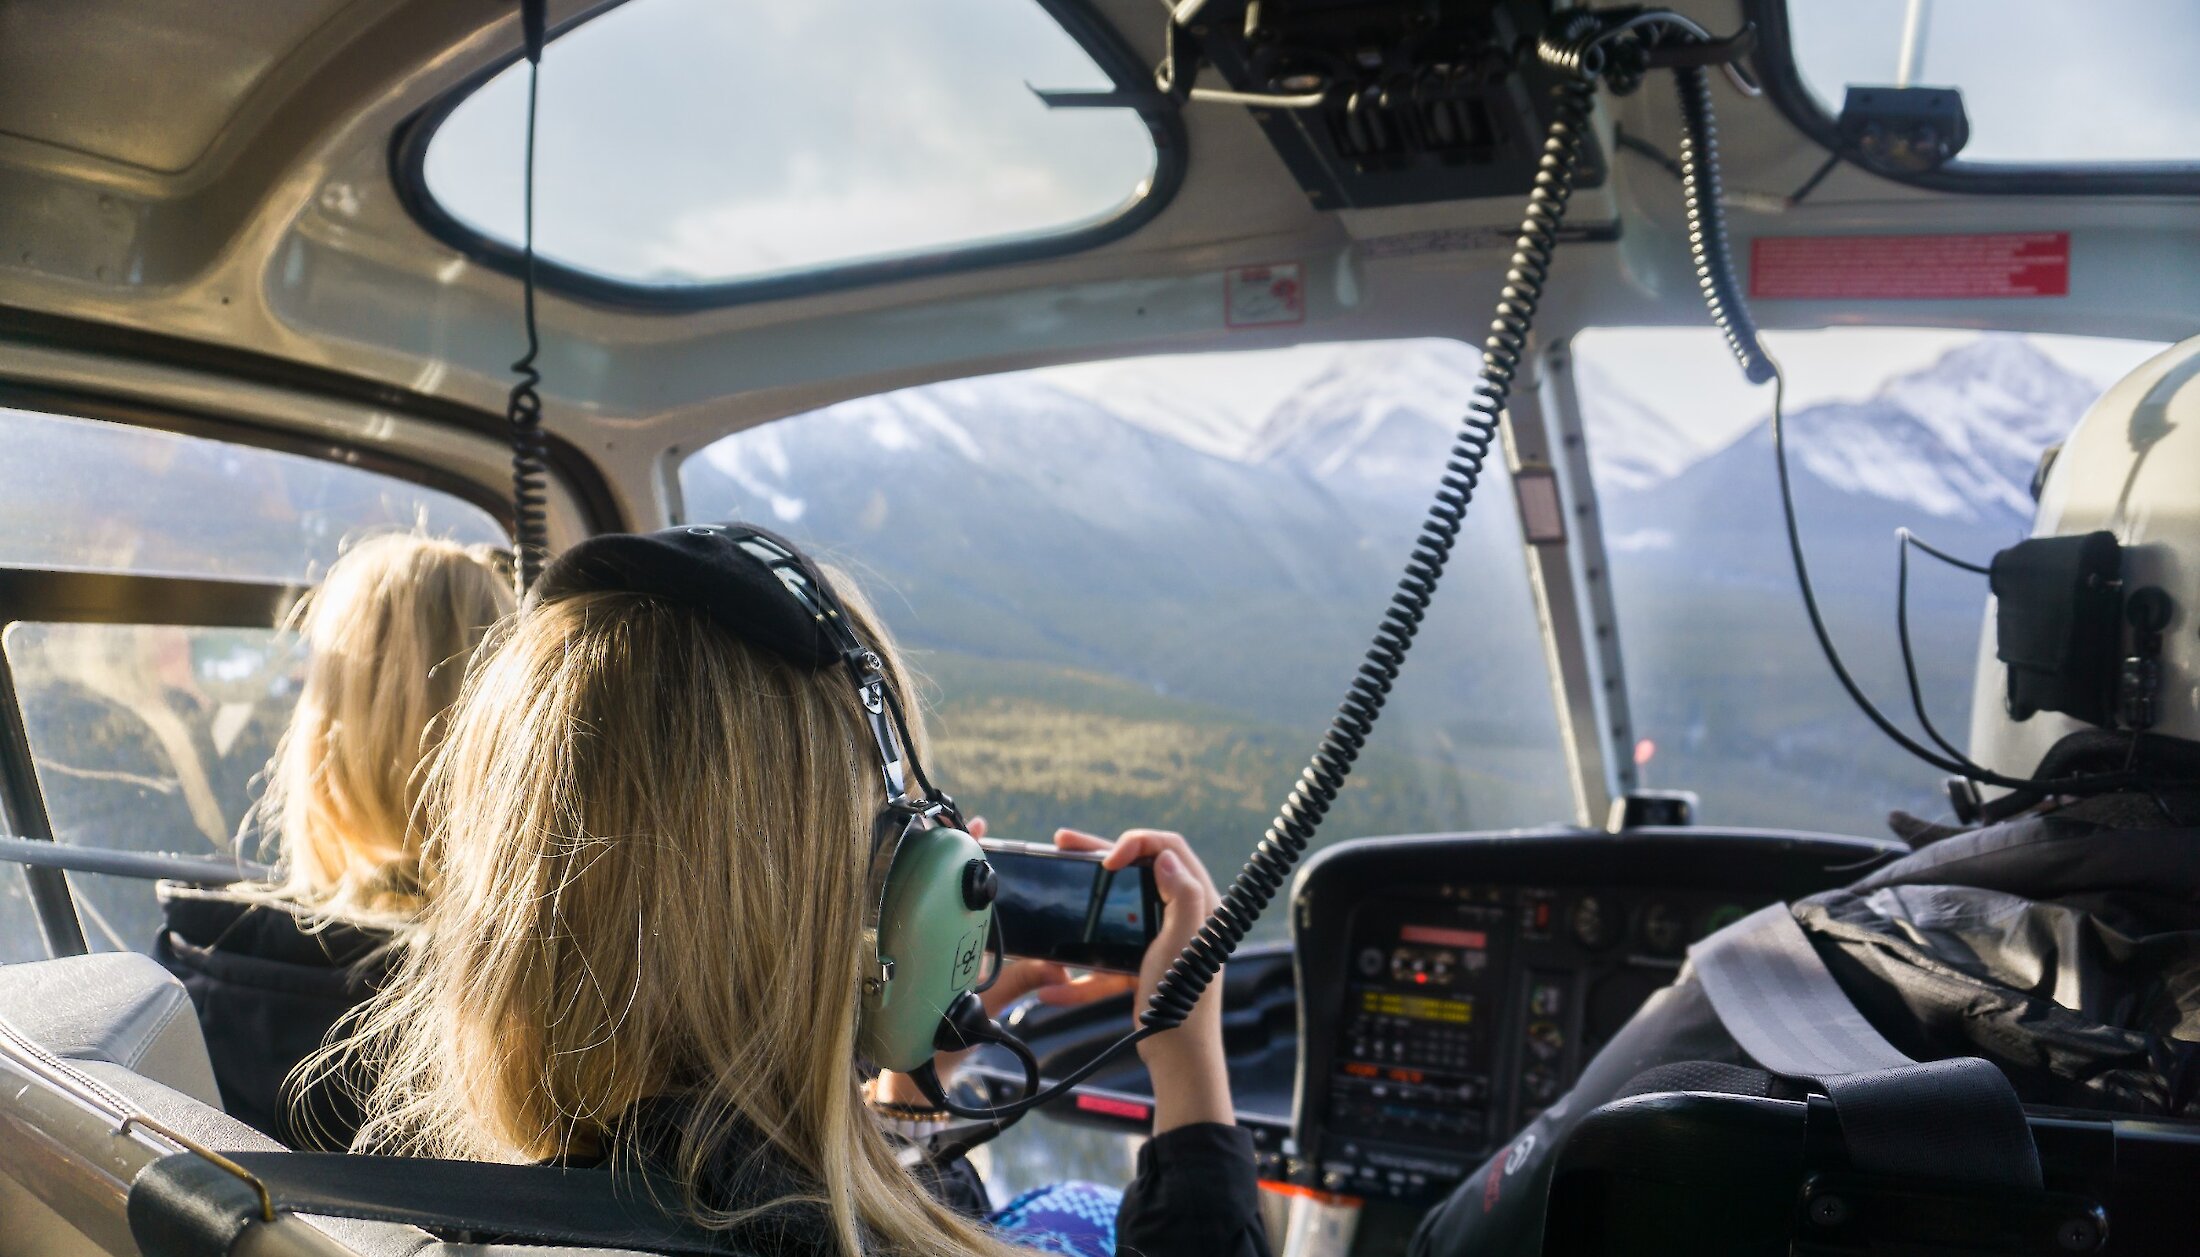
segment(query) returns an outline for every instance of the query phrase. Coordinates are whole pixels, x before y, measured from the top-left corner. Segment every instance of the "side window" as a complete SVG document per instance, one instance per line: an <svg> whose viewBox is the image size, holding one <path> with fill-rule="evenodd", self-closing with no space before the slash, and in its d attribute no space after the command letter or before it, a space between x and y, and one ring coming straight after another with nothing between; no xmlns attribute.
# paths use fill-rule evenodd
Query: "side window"
<svg viewBox="0 0 2200 1257"><path fill-rule="evenodd" d="M464 541L501 542L504 533L485 511L450 495L363 469L221 442L64 417L0 409L0 440L12 453L0 470L0 569L87 571L164 578L139 584L153 595L125 617L141 623L87 622L66 608L39 605L20 593L0 604L0 637L47 822L59 843L129 850L265 858L252 833L241 838L266 762L296 700L302 659L295 639L274 625L203 627L187 623L191 615L160 592L205 579L303 586L319 578L348 538L413 526ZM151 944L159 921L149 882L73 873L67 875L87 942L95 950L142 950ZM0 961L44 956L22 868L0 865Z"/></svg>
<svg viewBox="0 0 2200 1257"><path fill-rule="evenodd" d="M1581 406L1599 489L1643 784L1698 791L1706 822L1883 834L1891 808L1941 820L1951 815L1936 771L1912 759L1871 727L1836 684L1804 617L1782 523L1769 425L1770 391L1747 387L1712 329L1595 329L1574 340ZM1916 732L1895 624L1898 526L1963 559L1981 562L2029 533L2034 470L2108 385L2161 348L2159 344L2090 338L1889 328L1767 333L1788 375L1786 429L1800 528L1817 594L1843 659L1881 709ZM1964 745L1987 590L1983 579L1913 554L1909 588L1910 638L1926 709L1937 729Z"/></svg>
<svg viewBox="0 0 2200 1257"><path fill-rule="evenodd" d="M1000 837L1045 842L1061 824L1109 833L1140 824L1184 831L1219 877L1228 877L1250 852L1336 710L1393 590L1475 379L1476 354L1458 342L1426 340L1134 359L962 380L859 399L730 435L694 454L680 469L689 518L747 517L786 530L852 571L928 679L935 776ZM1380 727L1322 831L1322 839L1509 826L1563 820L1571 806L1510 486L1493 458L1452 564ZM1281 933L1283 914L1267 914L1262 932Z"/></svg>

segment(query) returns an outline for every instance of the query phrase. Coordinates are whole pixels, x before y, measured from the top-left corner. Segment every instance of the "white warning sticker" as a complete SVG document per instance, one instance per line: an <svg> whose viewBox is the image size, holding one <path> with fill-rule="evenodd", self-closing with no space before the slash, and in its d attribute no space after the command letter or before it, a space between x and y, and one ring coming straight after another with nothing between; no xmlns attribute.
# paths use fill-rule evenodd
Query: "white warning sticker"
<svg viewBox="0 0 2200 1257"><path fill-rule="evenodd" d="M1225 272L1225 301L1226 327L1243 328L1304 323L1306 316L1306 296L1302 263L1290 263L1232 268Z"/></svg>

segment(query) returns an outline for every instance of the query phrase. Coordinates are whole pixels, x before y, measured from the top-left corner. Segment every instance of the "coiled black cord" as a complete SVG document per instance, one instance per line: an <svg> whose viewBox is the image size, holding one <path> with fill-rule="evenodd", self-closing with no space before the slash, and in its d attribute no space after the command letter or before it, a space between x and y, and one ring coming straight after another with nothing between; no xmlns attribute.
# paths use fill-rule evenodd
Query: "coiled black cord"
<svg viewBox="0 0 2200 1257"><path fill-rule="evenodd" d="M1640 84L1648 50L1664 40L1709 41L1708 33L1683 17L1655 10L1623 16L1574 10L1538 42L1536 56L1561 75L1534 183L1483 351L1479 379L1408 563L1346 696L1304 772L1214 912L1161 979L1134 1031L1044 1090L992 1109L968 1108L945 1100L936 1078L919 1077L933 1102L959 1116L1009 1119L1058 1097L1132 1044L1181 1025L1258 917L1285 883L1341 790L1383 709L1424 618L1462 527L1520 367L1590 132L1595 91L1600 78L1622 93ZM1718 204L1717 149L1709 140L1710 100L1698 69L1698 107L1684 106L1683 122L1696 134L1683 152L1690 194L1691 241L1713 319L1739 353L1745 344L1763 356L1735 285Z"/></svg>
<svg viewBox="0 0 2200 1257"><path fill-rule="evenodd" d="M517 592L525 596L547 562L548 446L542 427L541 373L535 363L541 349L536 316L537 269L534 242L534 213L537 104L544 21L542 0L522 0L522 22L529 64L524 156L522 244L523 266L523 318L527 342L526 352L510 366L518 378L509 392L506 418L513 476L512 528Z"/></svg>
<svg viewBox="0 0 2200 1257"><path fill-rule="evenodd" d="M1307 767L1210 919L1159 982L1141 1018L1142 1029L1156 1032L1180 1025L1271 899L1284 886L1344 784L1382 711L1423 620L1463 525L1524 355L1589 134L1599 58L1598 33L1606 29L1594 14L1576 14L1539 46L1539 57L1568 75L1554 93L1553 110L1535 180L1482 354L1480 376L1440 483L1388 608L1342 704Z"/></svg>
<svg viewBox="0 0 2200 1257"><path fill-rule="evenodd" d="M1739 289L1728 240L1717 159L1717 135L1707 74L1701 66L1678 66L1674 72L1683 121L1678 160L1691 255L1712 322L1724 336L1750 383L1763 384L1772 378L1774 366L1761 345L1754 322Z"/></svg>

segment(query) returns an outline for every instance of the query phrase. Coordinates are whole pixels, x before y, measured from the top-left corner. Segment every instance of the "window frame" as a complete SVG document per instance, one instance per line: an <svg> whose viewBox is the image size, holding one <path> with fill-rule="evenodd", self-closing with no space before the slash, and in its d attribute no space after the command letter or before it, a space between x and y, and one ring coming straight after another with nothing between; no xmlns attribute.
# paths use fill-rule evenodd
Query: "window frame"
<svg viewBox="0 0 2200 1257"><path fill-rule="evenodd" d="M792 298L1058 257L1085 251L1127 236L1161 214L1181 188L1188 168L1188 131L1178 111L1152 89L1151 72L1118 31L1085 0L1032 0L1079 44L1146 125L1156 162L1146 192L1103 221L1038 237L940 249L877 260L828 265L788 274L699 284L653 285L604 276L537 254L534 269L541 288L596 305L656 312L689 311ZM434 198L424 178L427 151L443 121L475 91L521 59L522 50L512 49L400 124L392 136L389 173L400 203L430 236L478 265L518 280L527 270L522 250L459 221ZM610 10L616 3L552 29L550 39L558 38Z"/></svg>
<svg viewBox="0 0 2200 1257"><path fill-rule="evenodd" d="M0 632L15 622L145 624L203 628L271 629L307 587L292 582L0 565ZM423 462L341 439L280 428L214 411L55 386L0 373L0 406L318 459L445 494L483 510L509 533L509 502L491 487ZM441 426L502 437L503 420L486 412L398 387L270 356L107 325L19 311L0 311L0 330L23 343L113 356L117 361L211 372L226 379L399 411ZM0 651L0 824L13 838L50 841L54 837L9 660ZM81 954L89 950L69 880L62 869L5 861L20 868L50 956ZM598 469L572 445L553 436L550 462L582 512L581 526L592 533L627 527L622 511Z"/></svg>
<svg viewBox="0 0 2200 1257"><path fill-rule="evenodd" d="M0 307L0 335L16 343L111 358L126 368L173 367L346 404L398 412L431 424L508 443L509 429L505 416L408 388L268 354L87 320ZM417 459L338 437L286 428L210 409L46 383L0 369L0 405L43 412L60 417L102 421L318 459L370 471L447 494L485 511L509 533L512 503L501 486L492 487ZM600 467L566 437L545 432L549 471L579 509L583 533L627 530L632 525Z"/></svg>
<svg viewBox="0 0 2200 1257"><path fill-rule="evenodd" d="M0 566L0 633L18 622L66 624L140 624L200 628L271 628L307 589L285 582L199 578L154 574ZM50 811L38 774L11 660L0 650L0 805L11 837L32 841L55 842ZM71 884L62 869L20 863L29 899L49 956L83 955L89 950Z"/></svg>
<svg viewBox="0 0 2200 1257"><path fill-rule="evenodd" d="M1760 37L1754 60L1764 93L1786 119L1817 145L1870 173L1895 182L1932 191L1994 195L2117 196L2191 196L2200 193L2200 162L2166 163L2036 164L1955 160L1939 170L1916 172L1889 170L1859 160L1842 150L1836 120L1802 82L1792 48L1787 0L1744 0L1744 18L1757 27Z"/></svg>

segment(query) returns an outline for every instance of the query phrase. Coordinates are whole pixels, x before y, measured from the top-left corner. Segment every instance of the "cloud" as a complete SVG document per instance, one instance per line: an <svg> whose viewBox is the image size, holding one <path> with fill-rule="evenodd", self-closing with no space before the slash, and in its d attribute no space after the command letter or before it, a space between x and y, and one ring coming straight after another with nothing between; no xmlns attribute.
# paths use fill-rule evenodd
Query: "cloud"
<svg viewBox="0 0 2200 1257"><path fill-rule="evenodd" d="M1105 76L1034 0L929 0L921 5L815 0L789 5L726 4L715 0L632 0L556 42L544 61L538 134L537 240L544 254L604 274L666 282L709 281L1074 228L1119 212L1151 179L1155 157L1142 121L1122 111L1049 111L1025 86L1104 87ZM453 111L430 145L426 175L431 193L461 221L508 241L518 234L524 78L516 68L497 77Z"/></svg>

